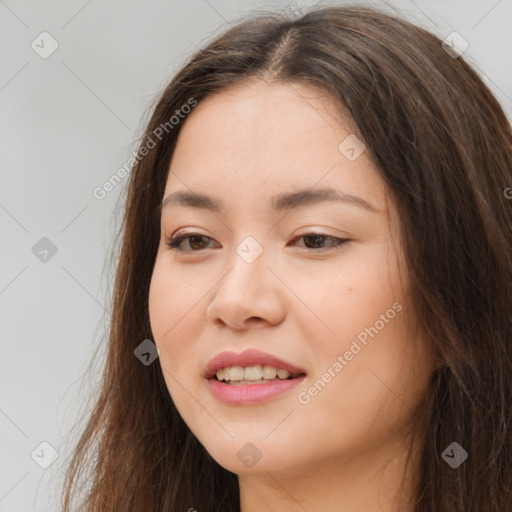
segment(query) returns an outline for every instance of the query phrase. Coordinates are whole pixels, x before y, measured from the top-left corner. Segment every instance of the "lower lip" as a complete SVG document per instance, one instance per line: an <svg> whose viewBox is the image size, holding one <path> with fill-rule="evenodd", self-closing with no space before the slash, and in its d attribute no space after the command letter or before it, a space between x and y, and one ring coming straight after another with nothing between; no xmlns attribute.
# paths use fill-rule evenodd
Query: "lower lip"
<svg viewBox="0 0 512 512"><path fill-rule="evenodd" d="M263 384L232 385L221 382L215 379L208 379L208 383L213 394L217 399L225 403L238 405L260 403L270 399L293 388L301 382L305 378L305 374L303 376L287 380L271 382Z"/></svg>

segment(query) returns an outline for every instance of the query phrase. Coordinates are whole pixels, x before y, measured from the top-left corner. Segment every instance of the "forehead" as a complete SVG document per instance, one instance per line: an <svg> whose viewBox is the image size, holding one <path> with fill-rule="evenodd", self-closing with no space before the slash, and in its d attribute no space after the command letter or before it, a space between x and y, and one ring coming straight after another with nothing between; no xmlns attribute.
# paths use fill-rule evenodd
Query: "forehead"
<svg viewBox="0 0 512 512"><path fill-rule="evenodd" d="M259 147L260 152L275 148L283 150L290 146L297 146L304 140L315 142L325 139L327 130L337 139L344 133L348 135L354 131L353 123L348 116L339 114L333 98L321 89L298 83L267 83L260 81L253 81L245 83L233 85L200 101L183 124L179 138L188 143L189 135L205 137L205 144L215 141L219 150L225 148L242 150L257 146L258 141L264 141L268 145Z"/></svg>
<svg viewBox="0 0 512 512"><path fill-rule="evenodd" d="M235 194L244 197L275 195L297 189L310 189L317 186L334 188L349 194L366 196L367 202L383 203L377 196L383 185L364 152L354 161L348 160L339 150L340 144L355 131L351 119L338 112L332 99L321 90L302 84L251 82L234 86L208 97L200 102L183 122L171 163L164 198L177 189L195 192L215 191L215 196L236 200Z"/></svg>

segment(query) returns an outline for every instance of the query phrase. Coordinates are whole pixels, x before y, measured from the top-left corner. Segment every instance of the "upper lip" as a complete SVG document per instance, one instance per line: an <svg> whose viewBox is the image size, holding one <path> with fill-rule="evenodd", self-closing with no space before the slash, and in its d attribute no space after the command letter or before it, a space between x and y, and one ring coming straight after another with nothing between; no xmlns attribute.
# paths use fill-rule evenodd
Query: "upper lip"
<svg viewBox="0 0 512 512"><path fill-rule="evenodd" d="M279 369L286 369L292 374L305 374L304 370L273 355L252 349L248 349L243 352L238 354L234 352L227 351L219 353L208 363L204 374L205 378L209 379L213 378L218 369L235 366L241 366L243 367L257 365L268 365L273 366Z"/></svg>

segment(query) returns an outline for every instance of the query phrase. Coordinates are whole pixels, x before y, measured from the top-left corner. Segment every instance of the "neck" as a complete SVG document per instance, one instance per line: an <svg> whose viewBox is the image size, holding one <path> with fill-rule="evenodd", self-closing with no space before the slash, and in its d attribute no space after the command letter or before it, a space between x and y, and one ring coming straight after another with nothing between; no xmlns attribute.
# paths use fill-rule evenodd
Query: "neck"
<svg viewBox="0 0 512 512"><path fill-rule="evenodd" d="M304 467L239 475L241 512L259 512L263 510L270 512L317 512L331 510L346 512L414 512L413 499L417 483L419 456L417 447L413 451L406 469L407 449L403 441L387 445L378 450L369 450L365 453L350 457L332 456Z"/></svg>

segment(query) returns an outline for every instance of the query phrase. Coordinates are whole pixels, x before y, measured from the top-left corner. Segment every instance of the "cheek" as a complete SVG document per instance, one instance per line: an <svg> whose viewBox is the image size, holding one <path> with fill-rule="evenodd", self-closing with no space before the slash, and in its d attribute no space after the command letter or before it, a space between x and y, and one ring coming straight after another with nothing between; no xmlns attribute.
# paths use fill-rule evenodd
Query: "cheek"
<svg viewBox="0 0 512 512"><path fill-rule="evenodd" d="M393 256L388 257L382 247L368 246L346 252L336 263L325 262L311 273L308 268L292 268L286 279L293 284L293 291L309 310L306 315L312 328L315 328L317 348L337 351L350 348L350 342L361 332L379 322L379 327L383 325L380 317L388 312L387 317L393 318L400 316L393 307L396 302L403 304L403 292L401 288L397 264L393 264ZM304 326L306 320L296 319ZM384 330L389 331L388 322Z"/></svg>
<svg viewBox="0 0 512 512"><path fill-rule="evenodd" d="M195 307L204 293L196 276L197 283L187 275L170 269L166 261L157 258L151 281L149 293L149 313L152 332L155 343L160 351L159 361L164 379L170 396L186 423L193 424L193 418L200 414L195 400L191 400L191 396L198 396L198 387L201 382L197 377L201 373L199 348L194 340L200 339L199 330L201 326L197 319L199 308Z"/></svg>
<svg viewBox="0 0 512 512"><path fill-rule="evenodd" d="M198 338L196 330L200 327L196 317L199 311L198 304L203 294L200 282L192 279L168 268L165 261L157 259L151 281L149 293L149 314L151 327L155 342L161 352L161 364L174 374L180 366L180 362L186 357L189 361L194 349L194 344L193 340ZM186 332L187 343L183 343Z"/></svg>
<svg viewBox="0 0 512 512"><path fill-rule="evenodd" d="M400 277L396 256L369 247L364 255L360 252L357 258L345 259L343 267L319 275L315 282L314 293L304 287L300 291L322 322L314 320L310 333L314 342L312 366L317 372L314 377L329 382L317 400L317 404L324 402L325 410L358 411L365 404L364 410L370 413L386 403L393 394L406 395L413 406L424 387L429 368L427 363L418 373L418 362L421 358L426 363L424 347L410 332L411 309L405 302Z"/></svg>
<svg viewBox="0 0 512 512"><path fill-rule="evenodd" d="M182 321L186 322L197 313L197 307L205 291L205 282L197 272L187 272L174 267L163 257L157 257L151 281L149 293L149 311L152 328L155 336L162 335L162 330L165 334L172 328L173 333L180 325Z"/></svg>

